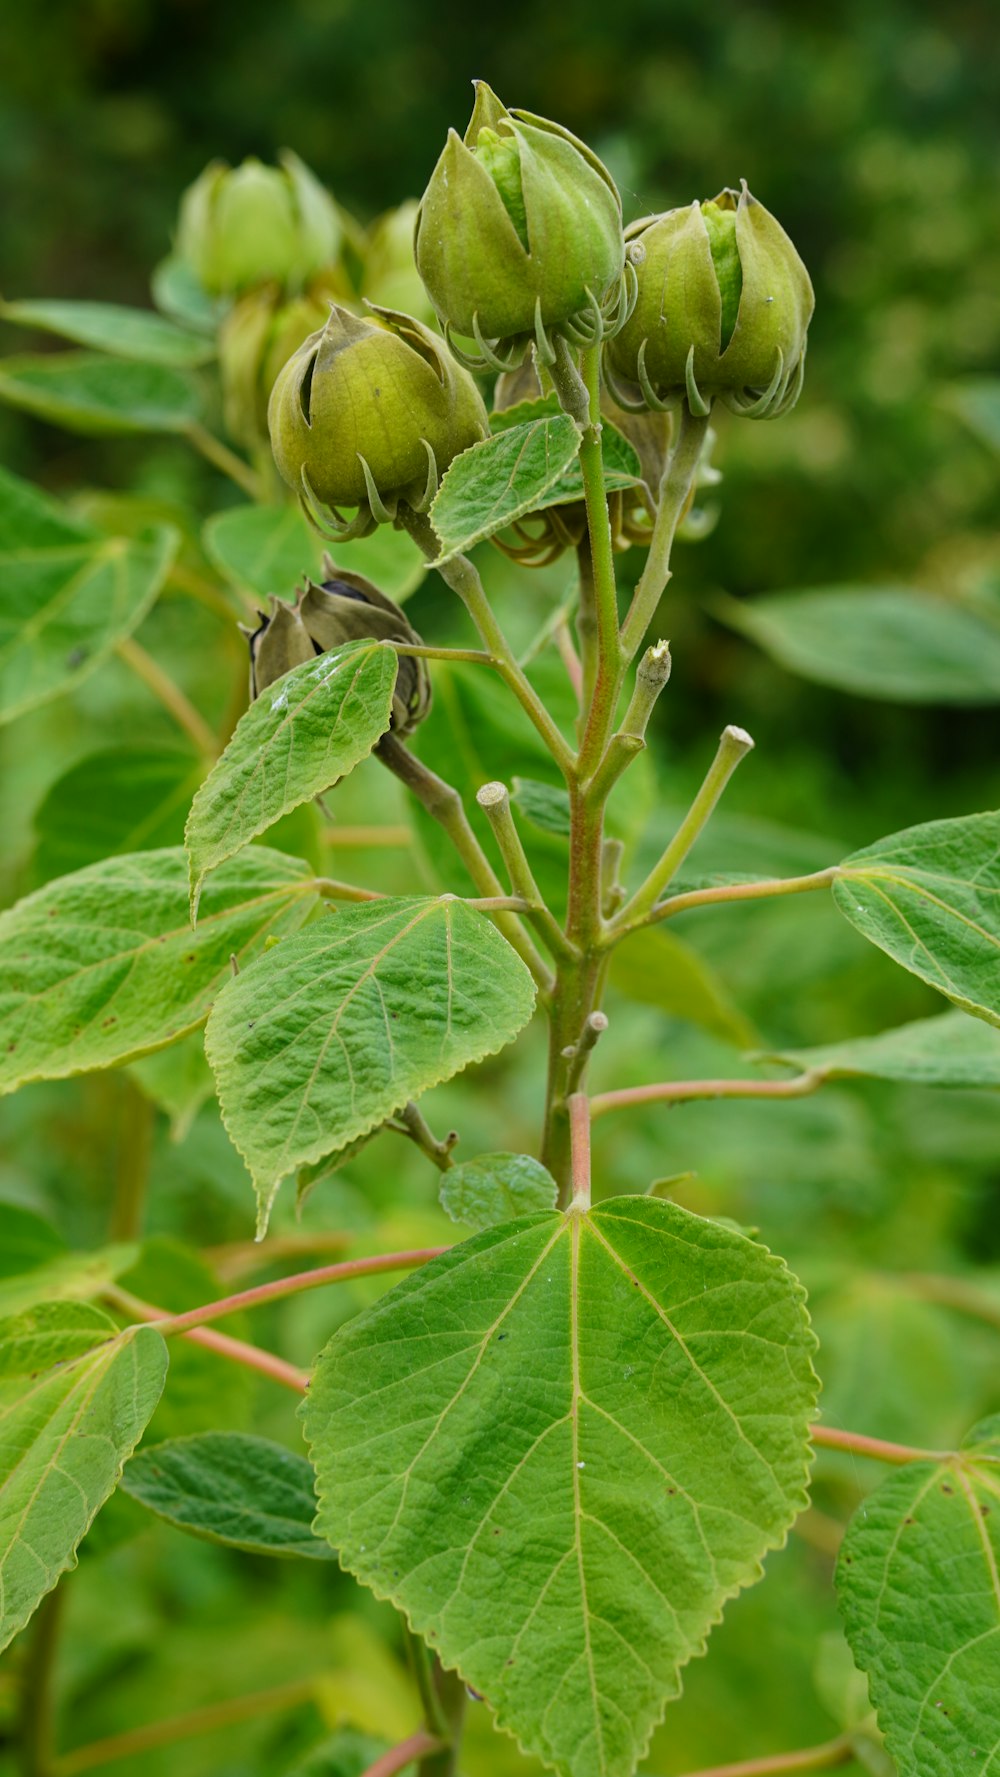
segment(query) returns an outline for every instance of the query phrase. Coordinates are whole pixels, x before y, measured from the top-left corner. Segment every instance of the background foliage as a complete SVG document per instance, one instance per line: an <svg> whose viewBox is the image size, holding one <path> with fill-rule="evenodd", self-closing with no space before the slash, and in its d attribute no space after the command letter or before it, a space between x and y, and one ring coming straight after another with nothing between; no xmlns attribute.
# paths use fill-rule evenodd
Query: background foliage
<svg viewBox="0 0 1000 1777"><path fill-rule="evenodd" d="M796 678L719 619L724 597L886 581L948 599L1000 597L996 455L963 396L971 379L997 373L1000 253L991 198L997 160L995 25L988 7L850 2L815 9L629 0L541 11L517 0L496 20L450 3L428 15L399 0L198 6L193 0L54 0L40 54L38 8L8 0L0 94L2 292L145 302L150 268L166 251L179 191L209 159L294 148L363 220L421 190L448 125L465 119L470 74L484 74L504 98L562 120L592 143L619 179L629 216L708 194L744 176L796 240L818 289L804 400L780 426L720 426L722 523L699 548L681 549L668 606L676 673L656 715L652 757L621 799L625 837L658 801L683 807L726 720L745 724L758 741L698 855L699 867L789 872L819 868L900 827L995 805L1000 682L993 703L884 702ZM1000 1306L996 1096L847 1081L799 1103L698 1105L595 1126L596 1165L619 1189L690 1171L679 1200L758 1228L806 1282L821 1343L826 1420L891 1438L947 1447L1000 1402L987 1329L933 1299L925 1274L968 1274ZM116 1764L125 1777L287 1777L363 1768L375 1737L401 1738L418 1718L393 1615L326 1564L287 1564L194 1542L119 1497L102 1515L68 1591L59 1698L67 1746L268 1687L290 1686L285 1706ZM150 1241L119 1281L171 1309L206 1298L247 1259L253 1192L214 1110L200 1109L197 1061L174 1087L173 1120L143 1093L141 1068L31 1088L5 1104L0 1200L53 1220L70 1247L95 1248L114 1235L116 1182L148 1147ZM940 1000L863 943L818 896L694 916L682 932L727 988L707 1013L704 985L621 979L612 1005L614 1055L597 1055L595 1085L739 1070L738 1047L794 1048L849 1038L940 1009ZM655 1741L649 1768L663 1774L828 1738L844 1723L848 1687L829 1578L840 1523L880 1474L827 1454L818 1468L816 1507L757 1589L734 1603ZM121 661L112 660L68 697L0 731L4 899L117 849L179 842L190 790L171 802L177 731ZM176 440L83 440L0 408L0 459L58 494L121 489L215 513L236 496ZM401 1143L363 1153L309 1196L303 1229L349 1234L357 1251L450 1239L430 1167ZM494 693L444 675L418 750L473 785L490 775L545 776L532 740ZM214 726L227 719L243 646L227 618L168 591L138 633ZM538 1110L539 1031L495 1062L478 1097L462 1080L428 1096L434 1128L459 1127L463 1153L532 1146ZM299 1446L285 1394L191 1357L182 1401L179 1350L155 1435L228 1423ZM379 1293L372 1280L258 1313L255 1336L306 1364L335 1325ZM414 888L409 844L339 851L310 812L289 818L288 848L399 894ZM521 581L486 549L482 566L515 639L526 642L570 579L565 562ZM388 778L366 763L336 797L338 824L400 826L409 817ZM473 1704L465 1764L473 1776L506 1777L525 1763ZM428 640L469 639L434 576L406 606ZM149 749L150 787L129 823L110 774L124 747ZM0 1666L0 1773L19 1675L17 1647ZM435 840L416 827L423 887L435 884ZM558 861L560 837L538 831L533 862ZM277 1235L299 1236L290 1203L277 1212ZM3 328L4 350L23 350L25 334Z"/></svg>

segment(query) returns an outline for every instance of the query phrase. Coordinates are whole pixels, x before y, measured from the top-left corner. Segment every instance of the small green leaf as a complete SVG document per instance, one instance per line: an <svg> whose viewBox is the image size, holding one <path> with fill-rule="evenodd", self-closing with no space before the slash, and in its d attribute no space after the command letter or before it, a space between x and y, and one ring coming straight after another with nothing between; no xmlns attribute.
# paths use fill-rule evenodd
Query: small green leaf
<svg viewBox="0 0 1000 1777"><path fill-rule="evenodd" d="M563 414L507 429L461 453L450 465L431 508L430 519L442 545L436 566L550 502L545 497L557 486L579 451L581 433L572 418Z"/></svg>
<svg viewBox="0 0 1000 1777"><path fill-rule="evenodd" d="M0 1647L7 1646L63 1572L74 1566L77 1546L116 1484L160 1397L167 1366L166 1346L160 1334L148 1326L119 1331L99 1310L77 1304L47 1305L0 1325Z"/></svg>
<svg viewBox="0 0 1000 1777"><path fill-rule="evenodd" d="M44 1263L0 1281L0 1315L7 1317L17 1315L40 1304L64 1301L89 1301L98 1297L135 1262L139 1250L135 1244L117 1243L95 1251L59 1253Z"/></svg>
<svg viewBox="0 0 1000 1777"><path fill-rule="evenodd" d="M398 662L394 649L377 642L353 643L302 663L268 686L243 715L229 743L196 794L185 829L185 841L190 860L192 911L196 914L202 884L207 874L294 808L326 790L350 772L389 729Z"/></svg>
<svg viewBox="0 0 1000 1777"><path fill-rule="evenodd" d="M1000 1688L996 1682L1000 1650L1000 1417L977 1425L958 1454L939 1461L916 1461L896 1472L864 1500L848 1529L837 1566L838 1598L854 1658L867 1675L880 1726L900 1777L984 1777L993 1765L1000 1734Z"/></svg>
<svg viewBox="0 0 1000 1777"><path fill-rule="evenodd" d="M131 634L153 605L172 559L177 539L171 530L159 530L142 539L111 538L75 519L33 487L0 469L0 723L76 686L96 668L119 640Z"/></svg>
<svg viewBox="0 0 1000 1777"><path fill-rule="evenodd" d="M121 1489L175 1526L206 1539L261 1555L300 1556L321 1561L334 1559L329 1546L312 1531L316 1508L312 1469L305 1458L267 1439L236 1432L214 1432L179 1438L143 1449L127 1466Z"/></svg>
<svg viewBox="0 0 1000 1777"><path fill-rule="evenodd" d="M288 1173L366 1133L418 1095L510 1042L532 1015L535 988L524 964L483 914L450 896L437 900L389 899L342 908L266 953L223 988L206 1031L206 1050L216 1078L226 1128L254 1176L264 1225L277 1186Z"/></svg>
<svg viewBox="0 0 1000 1777"><path fill-rule="evenodd" d="M1000 813L993 812L927 823L886 838L844 860L833 885L834 900L843 914L870 941L965 1010L1000 1026Z"/></svg>
<svg viewBox="0 0 1000 1777"><path fill-rule="evenodd" d="M784 1050L770 1057L800 1066L805 1070L817 1070L832 1078L869 1077L927 1085L962 1087L1000 1087L1000 1035L980 1018L971 1017L961 1010L913 1021L878 1034L813 1048Z"/></svg>
<svg viewBox="0 0 1000 1777"><path fill-rule="evenodd" d="M785 668L812 680L863 696L906 703L988 704L1000 701L1000 627L961 604L916 588L829 587L745 601L717 598L712 607L719 619L749 638Z"/></svg>
<svg viewBox="0 0 1000 1777"><path fill-rule="evenodd" d="M615 990L636 1003L654 1006L668 1016L683 1019L743 1049L753 1047L759 1040L752 1024L734 1003L719 975L689 945L663 929L645 928L614 949L609 979Z"/></svg>
<svg viewBox="0 0 1000 1777"><path fill-rule="evenodd" d="M207 905L197 931L190 930L185 853L178 848L109 859L46 885L0 916L0 1094L34 1079L58 1078L123 1061L171 1042L204 1020L222 982L231 976L231 956L244 960L271 934L294 930L316 904L308 867L299 860L256 846L218 872L206 892Z"/></svg>
<svg viewBox="0 0 1000 1777"><path fill-rule="evenodd" d="M330 555L336 566L365 575L398 603L411 594L424 578L428 568L422 553L405 533L383 525L369 538L349 543L322 542L296 505L238 507L207 519L203 533L206 552L217 569L230 581L264 599L269 593L289 598L305 576L322 582L324 553Z"/></svg>
<svg viewBox="0 0 1000 1777"><path fill-rule="evenodd" d="M602 456L607 492L618 491L643 480L642 466L635 449L614 425L604 419L601 432ZM538 420L561 415L563 411L556 394L540 398L521 401L511 408L492 412L490 416L491 432L496 435ZM574 463L547 493L539 507L581 501L585 496L579 465Z"/></svg>
<svg viewBox="0 0 1000 1777"><path fill-rule="evenodd" d="M143 1092L169 1119L171 1139L177 1143L184 1139L203 1104L214 1095L214 1080L205 1056L203 1033L199 1028L178 1041L128 1064L128 1071Z"/></svg>
<svg viewBox="0 0 1000 1777"><path fill-rule="evenodd" d="M763 1554L780 1544L806 1499L807 1429L815 1398L811 1338L800 1287L779 1260L741 1236L664 1202L618 1197L588 1213L532 1215L474 1237L419 1270L335 1335L318 1362L303 1414L321 1496L317 1527L337 1547L343 1567L404 1612L415 1630L486 1699L500 1726L565 1777L631 1777L687 1661L699 1652L726 1599L759 1577Z"/></svg>
<svg viewBox="0 0 1000 1777"><path fill-rule="evenodd" d="M34 299L0 303L0 320L42 331L120 358L187 369L203 364L215 355L213 344L154 313L118 305L95 302Z"/></svg>
<svg viewBox="0 0 1000 1777"><path fill-rule="evenodd" d="M566 788L515 775L512 779L511 799L522 817L540 830L558 837L568 837L570 832L570 798Z"/></svg>
<svg viewBox="0 0 1000 1777"><path fill-rule="evenodd" d="M151 276L151 293L158 309L182 327L205 335L213 339L225 318L229 304L225 297L215 298L205 291L186 261L176 255L170 255L158 263Z"/></svg>
<svg viewBox="0 0 1000 1777"><path fill-rule="evenodd" d="M190 802L204 776L205 762L193 750L174 745L130 746L105 749L82 758L52 785L33 816L37 841L32 874L38 884L118 854L181 844Z"/></svg>
<svg viewBox="0 0 1000 1777"><path fill-rule="evenodd" d="M82 352L64 352L55 354L14 356L0 360L0 401L72 431L88 435L183 432L200 419L203 405L199 387L187 374L167 364L144 364Z"/></svg>
<svg viewBox="0 0 1000 1777"><path fill-rule="evenodd" d="M482 1155L451 1167L443 1174L439 1195L441 1205L452 1220L480 1231L529 1213L556 1209L559 1188L549 1171L529 1155L502 1152Z"/></svg>

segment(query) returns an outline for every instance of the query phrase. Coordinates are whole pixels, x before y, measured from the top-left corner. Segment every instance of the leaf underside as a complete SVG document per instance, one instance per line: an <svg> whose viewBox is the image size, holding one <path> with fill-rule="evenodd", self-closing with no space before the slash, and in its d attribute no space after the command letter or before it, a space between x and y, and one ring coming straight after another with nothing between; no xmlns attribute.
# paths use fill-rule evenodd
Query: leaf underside
<svg viewBox="0 0 1000 1777"><path fill-rule="evenodd" d="M304 1413L321 1502L316 1526L338 1549L343 1566L402 1610L418 1633L487 1700L502 1728L566 1777L624 1777L633 1771L688 1659L699 1652L726 1599L759 1576L762 1556L780 1543L806 1499L807 1426L814 1405L813 1344L800 1288L781 1262L739 1234L649 1198L619 1198L587 1214L537 1214L479 1234L411 1276L335 1336L319 1360Z"/></svg>

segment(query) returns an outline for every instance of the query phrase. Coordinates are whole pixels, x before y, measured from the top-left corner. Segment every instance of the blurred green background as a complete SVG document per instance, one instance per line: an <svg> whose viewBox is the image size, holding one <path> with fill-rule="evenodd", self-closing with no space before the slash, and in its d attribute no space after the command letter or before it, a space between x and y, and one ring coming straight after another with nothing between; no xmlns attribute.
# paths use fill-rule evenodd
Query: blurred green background
<svg viewBox="0 0 1000 1777"><path fill-rule="evenodd" d="M4 294L147 302L150 269L167 252L179 193L208 160L294 149L363 222L422 190L449 125L465 128L473 75L487 78L504 100L559 119L591 143L615 172L629 217L708 195L744 177L795 239L817 285L805 393L796 414L775 424L719 422L720 522L704 543L680 549L667 611L676 669L622 826L653 816L649 850L697 783L725 721L747 725L758 746L735 780L702 859L704 869L808 871L904 825L996 805L1000 689L976 703L883 701L797 678L715 618L719 597L884 582L998 613L1000 456L968 400L1000 367L997 36L994 7L845 0L821 8L624 0L608 5L417 8L403 0L245 0L238 6L173 0L6 0L0 31L0 286ZM788 1107L702 1106L598 1126L597 1163L616 1190L695 1168L681 1200L759 1227L808 1283L822 1339L827 1418L871 1433L943 1444L997 1406L995 1338L913 1293L905 1274L975 1269L984 1288L1000 1290L1000 1112L992 1095L850 1085ZM256 1721L115 1763L123 1777L326 1777L362 1769L372 1745L345 1741L301 1764L338 1726L398 1738L416 1722L391 1615L339 1580L201 1547L116 1507L104 1514L72 1587L60 1688L67 1745L254 1689L319 1674L311 1698ZM595 1084L746 1068L731 1044L736 1028L771 1045L837 1040L941 1009L940 1000L888 964L812 897L792 905L699 915L683 931L734 1001L697 1030L620 982ZM819 1515L769 1566L766 1584L734 1605L655 1744L650 1770L665 1773L824 1739L843 1725L840 1643L829 1580L838 1524L878 1475L827 1457L819 1469ZM164 1115L144 1121L133 1081L119 1073L28 1090L7 1105L0 1197L51 1217L74 1246L104 1240L114 1179L138 1126L151 1148L150 1225L165 1240L220 1249L250 1236L250 1185L211 1108L176 1142ZM72 697L4 730L0 795L9 897L58 871L68 803L45 802L64 771L98 748L173 739L167 719L115 661ZM232 502L232 491L173 440L87 440L0 408L0 461L64 496L90 486L192 499L202 516ZM391 1246L448 1236L427 1164L398 1144L376 1147L312 1195L304 1224ZM461 1126L464 1154L536 1139L538 1032L488 1068L486 1092L461 1079L427 1100L435 1127ZM235 634L198 606L164 598L141 635L214 723L222 719L241 660ZM465 723L460 773L544 775L525 737L461 689L443 687L421 748L455 760L451 716ZM255 1322L254 1336L306 1364L335 1322L372 1296L367 1285L337 1298L311 1297ZM570 581L567 562L522 580L487 550L483 565L515 637L525 643ZM216 1285L165 1244L145 1258L144 1290L156 1300L204 1299ZM287 1398L265 1385L226 1404L231 1420L295 1442ZM503 1777L526 1766L474 1706L468 1770ZM19 1771L10 1749L21 1655L0 1666L0 1773ZM350 869L391 889L413 888L406 855L372 851ZM407 609L435 639L459 634L432 579ZM342 793L341 821L370 821L375 768L366 766ZM192 1378L193 1422L217 1423L221 1378ZM399 821L403 810L379 778L379 815ZM533 835L539 861L556 870L560 849ZM3 327L3 349L24 350L25 335Z"/></svg>

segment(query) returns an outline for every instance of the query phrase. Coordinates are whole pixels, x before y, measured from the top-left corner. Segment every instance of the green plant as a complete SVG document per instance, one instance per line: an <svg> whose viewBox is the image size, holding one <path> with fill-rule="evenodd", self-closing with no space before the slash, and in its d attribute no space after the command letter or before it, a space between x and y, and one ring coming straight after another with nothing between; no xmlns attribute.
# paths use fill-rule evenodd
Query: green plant
<svg viewBox="0 0 1000 1777"><path fill-rule="evenodd" d="M838 1561L837 1589L853 1657L870 1684L873 1715L841 1650L823 1680L842 1731L825 1744L732 1767L749 1773L848 1766L918 1777L988 1770L996 1725L998 1425L983 1419L957 1449L930 1450L817 1419L817 1347L797 1277L732 1216L684 1207L683 1176L633 1189L630 1161L591 1173L591 1124L616 1113L707 1099L800 1100L847 1076L995 1090L1000 1083L999 817L989 813L931 822L795 875L691 867L692 852L752 739L733 724L670 835L654 796L647 831L615 831L672 667L666 641L649 642L679 534L698 535L697 490L712 484L713 402L752 418L779 418L799 390L812 287L788 237L744 191L625 232L610 176L567 131L505 108L481 86L468 142L448 147L419 214L416 252L448 339L386 307L358 314L368 246L350 220L318 206L335 264L306 266L292 244L256 274L263 331L232 350L248 278L207 279L218 171L187 206L177 255L156 274L160 316L59 302L7 304L4 315L88 348L0 364L0 396L72 429L180 434L251 498L194 527L164 502L103 496L72 510L5 473L0 482L6 647L0 663L4 718L25 715L117 661L151 691L183 733L152 804L148 765L99 853L34 888L0 919L2 1089L128 1066L127 1129L106 1247L65 1255L42 1220L8 1204L2 1338L0 1553L5 1638L18 1644L18 1768L55 1777L144 1751L144 1728L56 1756L51 1695L56 1613L78 1545L114 1488L175 1526L235 1549L340 1565L403 1615L423 1721L393 1746L336 1746L330 1768L450 1772L458 1759L468 1687L528 1754L573 1777L627 1777L722 1609L808 1512L811 1446L897 1469L859 1508ZM617 972L667 980L699 1024L753 1048L754 1032L666 922L827 891L851 927L958 1008L823 1047L786 1045L743 1071L589 1090L594 1053L616 1055L603 1000ZM440 1205L471 1237L392 1248L393 1211L355 1236L376 1249L213 1296L197 1258L142 1244L148 1105L188 1122L211 1094L258 1193L256 1267L323 1244L324 1227L266 1240L286 1180L311 1212L355 1161L396 1167L400 1136L440 1178ZM537 1013L549 1029L537 1157L436 1135L417 1101L514 1041ZM387 769L424 823L427 878L363 884L329 876L319 858L322 815L338 858L353 849L335 818L356 773ZM158 655L133 639L162 591L193 620L250 618L253 701L245 711L211 660L208 719ZM284 1351L214 1330L216 1321L394 1270L409 1274L338 1327L309 1375ZM491 538L518 559L548 564L575 549L579 583L556 610L524 622L535 593L521 577L513 608L528 645L516 651L469 551ZM218 1413L213 1385L224 1363L300 1396L320 1506L305 1459ZM478 637L425 643L399 606L433 568L431 611L465 612ZM229 342L227 402L243 457L210 430L194 372ZM447 202L449 177L489 192L491 286L475 306L477 201ZM257 196L286 217L288 176L257 171L240 185L239 241ZM170 1418L169 1354L190 1373L197 1410ZM647 553L623 613L615 558L636 543ZM957 1279L952 1304L996 1326L996 1303ZM183 845L143 839L189 803ZM264 382L278 467L302 505L286 502L261 427ZM509 1069L496 1077L519 1127L523 1086ZM490 427L475 381L500 373ZM322 293L338 297L329 323L311 332ZM301 1685L272 1694L276 1709L312 1697ZM293 160L295 188L317 202L311 176ZM273 323L302 301L274 354ZM594 205L574 221L573 180Z"/></svg>

